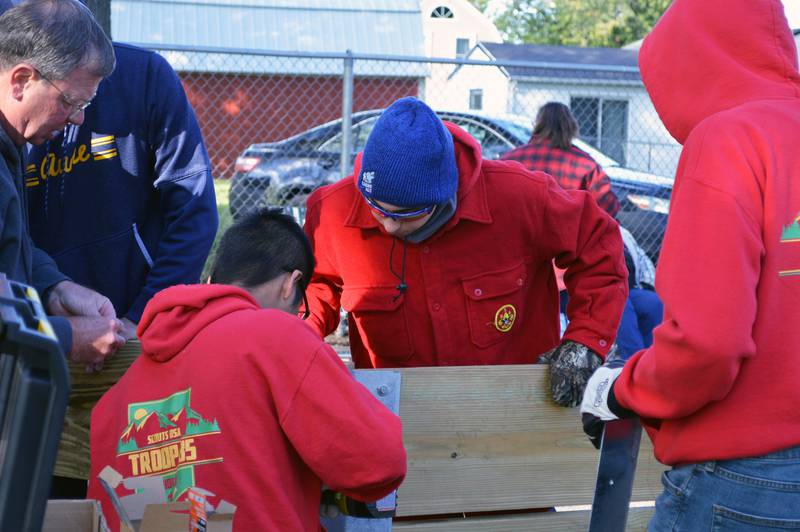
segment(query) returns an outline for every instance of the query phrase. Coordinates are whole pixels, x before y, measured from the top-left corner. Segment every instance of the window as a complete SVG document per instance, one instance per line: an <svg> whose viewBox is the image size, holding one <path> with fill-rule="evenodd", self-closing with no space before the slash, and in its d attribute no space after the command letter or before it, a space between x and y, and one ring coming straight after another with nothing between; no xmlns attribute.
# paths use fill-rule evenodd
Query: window
<svg viewBox="0 0 800 532"><path fill-rule="evenodd" d="M580 137L623 165L625 165L628 124L628 102L624 100L615 100L591 97L573 97L570 102L570 108L578 122L580 130Z"/></svg>
<svg viewBox="0 0 800 532"><path fill-rule="evenodd" d="M483 93L483 89L471 89L469 95L469 110L482 110L483 106L482 105Z"/></svg>
<svg viewBox="0 0 800 532"><path fill-rule="evenodd" d="M449 7L443 6L439 6L434 9L431 13L431 18L445 18L450 19L454 18L453 12Z"/></svg>
<svg viewBox="0 0 800 532"><path fill-rule="evenodd" d="M378 117L373 117L361 121L352 127L352 149L351 153L355 154L363 150L367 139L372 130ZM342 148L342 134L339 132L322 144L319 148L320 151L330 153L340 153Z"/></svg>
<svg viewBox="0 0 800 532"><path fill-rule="evenodd" d="M454 123L468 132L474 138L478 141L482 149L482 157L485 159L497 159L502 154L515 147L512 144L497 132L489 125L462 116L443 113L441 119Z"/></svg>
<svg viewBox="0 0 800 532"><path fill-rule="evenodd" d="M463 38L456 38L456 58L465 58L469 51L469 39Z"/></svg>

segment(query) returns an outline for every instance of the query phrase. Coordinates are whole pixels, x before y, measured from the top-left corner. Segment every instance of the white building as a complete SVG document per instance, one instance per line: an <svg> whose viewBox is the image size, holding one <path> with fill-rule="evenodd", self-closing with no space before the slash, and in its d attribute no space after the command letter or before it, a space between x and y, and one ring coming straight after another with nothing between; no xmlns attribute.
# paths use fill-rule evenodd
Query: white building
<svg viewBox="0 0 800 532"><path fill-rule="evenodd" d="M501 43L502 37L493 22L466 0L421 0L421 11L425 56L436 58L466 58L479 41ZM480 103L482 99L482 83L460 80L461 84L457 86L448 79L454 69L452 64L432 64L429 75L425 81L425 86L421 92L428 104L437 109L458 110L468 109L471 104ZM494 109L496 101L489 105ZM493 73L489 74L494 78L499 80Z"/></svg>
<svg viewBox="0 0 800 532"><path fill-rule="evenodd" d="M668 176L674 175L680 148L667 132L657 115L642 83L637 64L637 50L609 48L586 48L567 46L521 45L481 42L468 53L468 59L491 60L508 66L489 67L466 65L455 68L448 77L448 93L479 90L482 94L482 106L468 105L457 110L468 110L492 114L505 113L524 116L532 121L540 106L550 101L559 101L569 106L580 123L581 137L624 165L632 168ZM518 66L528 62L532 66Z"/></svg>

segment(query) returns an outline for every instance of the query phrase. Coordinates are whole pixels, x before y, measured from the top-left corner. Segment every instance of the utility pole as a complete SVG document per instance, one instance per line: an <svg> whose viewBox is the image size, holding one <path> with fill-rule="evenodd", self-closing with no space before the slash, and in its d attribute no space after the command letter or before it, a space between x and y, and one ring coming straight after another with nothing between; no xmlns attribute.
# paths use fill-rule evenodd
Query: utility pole
<svg viewBox="0 0 800 532"><path fill-rule="evenodd" d="M111 0L82 0L85 5L91 10L99 24L110 38L112 38L111 33Z"/></svg>

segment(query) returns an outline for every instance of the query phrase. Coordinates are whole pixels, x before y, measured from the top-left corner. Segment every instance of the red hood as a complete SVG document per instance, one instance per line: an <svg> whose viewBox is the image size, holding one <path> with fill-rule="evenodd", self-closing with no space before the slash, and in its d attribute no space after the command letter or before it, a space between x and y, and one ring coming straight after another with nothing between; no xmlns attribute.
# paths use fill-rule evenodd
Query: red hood
<svg viewBox="0 0 800 532"><path fill-rule="evenodd" d="M228 314L241 310L259 308L257 302L243 289L228 285L198 284L196 285L180 285L168 288L155 295L146 306L137 330L141 342L143 354L158 362L166 362L182 351L198 332L214 321Z"/></svg>
<svg viewBox="0 0 800 532"><path fill-rule="evenodd" d="M639 56L640 69L644 83L660 117L671 134L678 142L683 143L696 125L711 115L753 100L792 98L800 97L800 79L795 42L786 20L780 0L674 0L642 45Z"/></svg>
<svg viewBox="0 0 800 532"><path fill-rule="evenodd" d="M454 146L456 157L456 161L459 171L458 199L460 204L463 198L471 189L477 180L480 173L481 161L481 146L476 140L460 127L447 121L442 121L453 137ZM354 162L353 177L356 183L361 169L361 164L363 152L359 152Z"/></svg>

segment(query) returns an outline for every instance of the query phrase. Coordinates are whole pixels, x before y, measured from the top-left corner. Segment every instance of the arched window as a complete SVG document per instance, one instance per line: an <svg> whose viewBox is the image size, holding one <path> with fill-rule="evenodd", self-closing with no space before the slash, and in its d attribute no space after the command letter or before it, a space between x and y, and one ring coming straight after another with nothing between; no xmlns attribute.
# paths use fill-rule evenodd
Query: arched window
<svg viewBox="0 0 800 532"><path fill-rule="evenodd" d="M439 6L434 9L431 13L431 18L445 18L452 19L454 16L452 11L449 7L445 6Z"/></svg>

